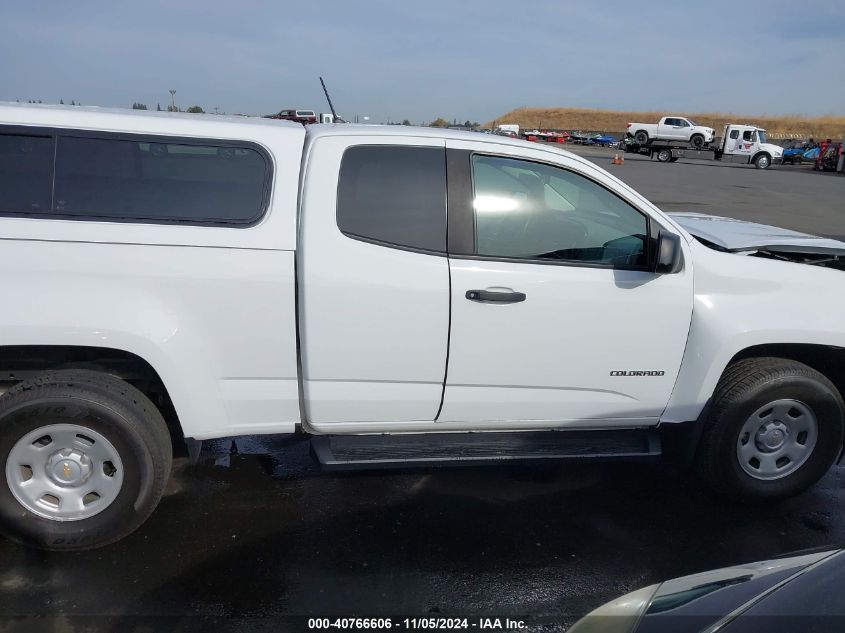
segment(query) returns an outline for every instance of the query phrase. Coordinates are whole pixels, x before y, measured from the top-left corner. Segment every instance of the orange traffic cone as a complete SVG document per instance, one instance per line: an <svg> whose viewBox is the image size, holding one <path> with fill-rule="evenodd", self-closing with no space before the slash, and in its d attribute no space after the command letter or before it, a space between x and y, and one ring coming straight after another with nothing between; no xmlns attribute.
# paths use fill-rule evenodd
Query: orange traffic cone
<svg viewBox="0 0 845 633"><path fill-rule="evenodd" d="M618 152L616 152L613 159L612 160L612 164L615 165L621 165L623 162Z"/></svg>

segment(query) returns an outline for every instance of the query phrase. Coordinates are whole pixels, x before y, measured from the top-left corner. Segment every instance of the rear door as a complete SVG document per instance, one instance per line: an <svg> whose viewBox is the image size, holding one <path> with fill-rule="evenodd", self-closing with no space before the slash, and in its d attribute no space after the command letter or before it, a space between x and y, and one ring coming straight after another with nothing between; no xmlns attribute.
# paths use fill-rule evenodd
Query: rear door
<svg viewBox="0 0 845 633"><path fill-rule="evenodd" d="M668 401L680 365L690 323L693 298L691 261L687 256L684 271L660 276L647 269L655 223L600 170L562 155L503 146L477 151L481 145L449 140L449 232L452 302L449 362L442 410L438 422L506 428L557 426L636 426L655 423Z"/></svg>
<svg viewBox="0 0 845 633"><path fill-rule="evenodd" d="M446 252L446 180L444 143L443 139L364 136L320 136L312 143L306 162L300 221L301 246L298 252L299 324L306 419L314 429L325 432L362 429L372 422L434 421L440 406L445 372L449 322L449 270Z"/></svg>

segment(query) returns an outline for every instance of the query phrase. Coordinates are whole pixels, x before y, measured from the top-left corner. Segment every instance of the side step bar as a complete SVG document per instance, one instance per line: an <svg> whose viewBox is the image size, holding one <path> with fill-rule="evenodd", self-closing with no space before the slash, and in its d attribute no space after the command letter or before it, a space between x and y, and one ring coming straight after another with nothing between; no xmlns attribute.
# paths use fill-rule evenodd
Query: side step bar
<svg viewBox="0 0 845 633"><path fill-rule="evenodd" d="M631 459L659 457L662 453L660 437L656 429L631 429L633 430L496 432L468 432L366 435L334 435L314 436L311 440L312 451L321 464L332 469L346 469L426 466L472 464L491 464L524 460L551 459Z"/></svg>

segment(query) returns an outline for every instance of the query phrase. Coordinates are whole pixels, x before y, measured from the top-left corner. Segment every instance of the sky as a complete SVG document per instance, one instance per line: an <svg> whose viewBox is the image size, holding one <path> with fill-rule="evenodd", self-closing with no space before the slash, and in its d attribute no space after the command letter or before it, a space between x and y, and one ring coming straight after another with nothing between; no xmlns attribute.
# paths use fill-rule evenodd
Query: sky
<svg viewBox="0 0 845 633"><path fill-rule="evenodd" d="M594 1L406 0L289 1L143 0L133 3L95 0L25 2L0 0L0 101L79 101L86 105L130 107L133 102L168 105L172 88L179 108L198 104L208 111L265 115L289 107L328 111L317 77L324 76L337 111L348 119L367 116L374 122L401 121L426 122L438 117L486 122L516 107L574 107L675 112L718 112L757 115L845 115L845 2L823 0Z"/></svg>

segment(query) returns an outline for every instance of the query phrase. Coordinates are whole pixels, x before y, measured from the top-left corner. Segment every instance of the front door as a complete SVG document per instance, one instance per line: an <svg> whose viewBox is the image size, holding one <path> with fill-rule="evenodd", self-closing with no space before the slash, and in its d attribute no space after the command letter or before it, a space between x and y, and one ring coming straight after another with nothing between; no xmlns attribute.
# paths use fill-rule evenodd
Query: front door
<svg viewBox="0 0 845 633"><path fill-rule="evenodd" d="M450 213L450 248L460 242L451 227L472 231L472 239L464 239L463 252L450 252L452 302L449 359L443 406L438 421L495 426L505 428L556 426L632 426L655 423L667 403L678 372L690 324L693 296L691 261L679 274L658 275L647 270L652 246L648 216L619 193L621 187L601 171L576 160L537 151L537 162L509 156L510 149L501 146L491 153L462 152L462 158L450 161ZM460 181L463 168L470 173L464 195L473 197L470 203L455 199L451 183ZM453 222L452 214L464 209L474 215L471 221Z"/></svg>

